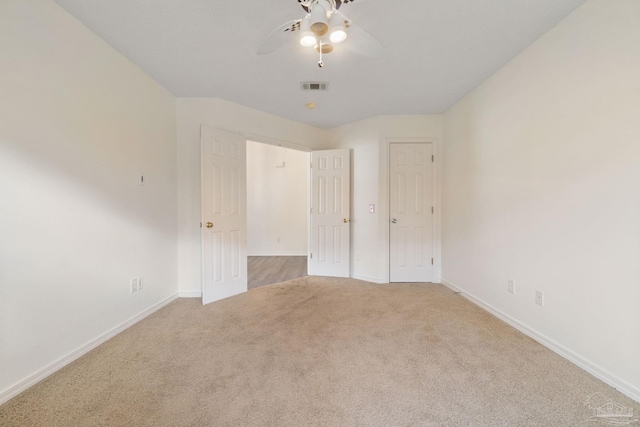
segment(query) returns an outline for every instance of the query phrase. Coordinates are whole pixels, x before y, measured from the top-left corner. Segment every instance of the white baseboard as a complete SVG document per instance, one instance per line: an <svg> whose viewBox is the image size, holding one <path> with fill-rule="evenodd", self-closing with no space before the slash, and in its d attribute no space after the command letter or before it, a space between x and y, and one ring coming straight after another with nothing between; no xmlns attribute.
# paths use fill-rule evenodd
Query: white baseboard
<svg viewBox="0 0 640 427"><path fill-rule="evenodd" d="M621 379L576 353L558 343L499 310L494 307L457 286L443 279L441 283L454 291L459 293L465 298L521 332L563 357L602 381L634 400L640 403L640 389Z"/></svg>
<svg viewBox="0 0 640 427"><path fill-rule="evenodd" d="M62 357L26 378L0 392L0 405L6 402L24 391L87 353L106 341L122 332L131 326L178 298L178 294L174 294L136 315L118 325L110 330L91 340L70 353Z"/></svg>
<svg viewBox="0 0 640 427"><path fill-rule="evenodd" d="M441 282L439 282L453 291L457 293L462 293L462 291L458 288L445 280L441 280ZM484 308L483 306L482 308Z"/></svg>
<svg viewBox="0 0 640 427"><path fill-rule="evenodd" d="M384 284L389 282L387 281L381 281L378 279L374 277L367 276L365 275L353 274L351 277L354 279L370 282L378 284Z"/></svg>
<svg viewBox="0 0 640 427"><path fill-rule="evenodd" d="M392 283L388 280L380 280L377 278L372 277L363 275L353 274L351 277L355 279L374 283L379 284L387 284ZM440 279L434 281L430 283L441 283Z"/></svg>
<svg viewBox="0 0 640 427"><path fill-rule="evenodd" d="M201 298L202 296L202 291L179 291L178 293L178 297L181 298Z"/></svg>
<svg viewBox="0 0 640 427"><path fill-rule="evenodd" d="M307 252L297 252L295 251L291 252L285 251L283 252L264 252L248 253L247 256L308 256Z"/></svg>

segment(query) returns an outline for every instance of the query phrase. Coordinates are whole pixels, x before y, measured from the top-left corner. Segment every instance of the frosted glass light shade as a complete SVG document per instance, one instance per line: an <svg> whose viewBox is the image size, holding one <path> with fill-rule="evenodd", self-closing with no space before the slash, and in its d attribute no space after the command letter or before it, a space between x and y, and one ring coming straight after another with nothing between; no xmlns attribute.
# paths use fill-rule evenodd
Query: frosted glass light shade
<svg viewBox="0 0 640 427"><path fill-rule="evenodd" d="M301 45L307 47L312 47L316 45L317 44L315 36L311 31L307 31L302 33L301 37L300 42Z"/></svg>
<svg viewBox="0 0 640 427"><path fill-rule="evenodd" d="M344 41L347 37L347 34L344 27L343 26L339 26L331 29L330 40L334 43L340 43Z"/></svg>

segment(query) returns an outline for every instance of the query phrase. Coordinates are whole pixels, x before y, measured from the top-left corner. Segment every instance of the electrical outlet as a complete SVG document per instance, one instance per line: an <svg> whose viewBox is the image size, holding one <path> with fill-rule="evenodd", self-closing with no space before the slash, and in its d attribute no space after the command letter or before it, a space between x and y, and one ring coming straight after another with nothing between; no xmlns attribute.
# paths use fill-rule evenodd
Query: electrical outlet
<svg viewBox="0 0 640 427"><path fill-rule="evenodd" d="M508 282L508 293L513 294L515 294L515 282L513 279L509 279Z"/></svg>
<svg viewBox="0 0 640 427"><path fill-rule="evenodd" d="M138 290L142 290L143 288L143 277L139 277L138 280Z"/></svg>
<svg viewBox="0 0 640 427"><path fill-rule="evenodd" d="M543 291L537 290L535 292L535 303L538 305L543 306L544 304L544 293L542 292Z"/></svg>
<svg viewBox="0 0 640 427"><path fill-rule="evenodd" d="M131 294L138 291L138 278L132 278L130 281Z"/></svg>

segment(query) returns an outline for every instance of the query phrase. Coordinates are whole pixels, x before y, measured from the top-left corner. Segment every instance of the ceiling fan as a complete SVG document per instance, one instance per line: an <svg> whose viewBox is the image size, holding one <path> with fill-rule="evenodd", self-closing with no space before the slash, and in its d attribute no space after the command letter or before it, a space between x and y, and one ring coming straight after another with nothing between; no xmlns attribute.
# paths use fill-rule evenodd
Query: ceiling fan
<svg viewBox="0 0 640 427"><path fill-rule="evenodd" d="M342 5L353 2L355 0L297 0L307 14L304 18L290 21L275 29L258 50L258 55L270 54L278 49L288 40L298 34L300 35L299 41L303 46L315 48L320 57L318 65L321 69L324 65L322 55L332 52L335 45L344 42L345 47L359 54L370 57L377 57L384 47L380 42L356 25L339 10Z"/></svg>

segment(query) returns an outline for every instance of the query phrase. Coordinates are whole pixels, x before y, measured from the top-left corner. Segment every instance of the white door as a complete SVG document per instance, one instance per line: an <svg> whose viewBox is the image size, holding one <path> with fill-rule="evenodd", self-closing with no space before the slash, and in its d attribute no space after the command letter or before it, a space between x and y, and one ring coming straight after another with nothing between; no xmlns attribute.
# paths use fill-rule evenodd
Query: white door
<svg viewBox="0 0 640 427"><path fill-rule="evenodd" d="M390 282L431 282L433 278L433 214L434 210L433 197L433 169L432 144L428 143L414 144L390 144Z"/></svg>
<svg viewBox="0 0 640 427"><path fill-rule="evenodd" d="M246 206L246 139L239 135L203 126L201 130L202 158L202 235L203 259L203 305L247 291Z"/></svg>
<svg viewBox="0 0 640 427"><path fill-rule="evenodd" d="M350 269L350 153L348 149L316 151L311 153L312 164L311 175L311 231L310 242L311 252L309 258L308 269L309 275L315 275L339 277L349 277Z"/></svg>

